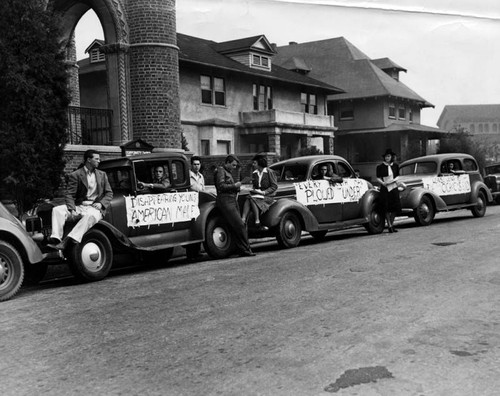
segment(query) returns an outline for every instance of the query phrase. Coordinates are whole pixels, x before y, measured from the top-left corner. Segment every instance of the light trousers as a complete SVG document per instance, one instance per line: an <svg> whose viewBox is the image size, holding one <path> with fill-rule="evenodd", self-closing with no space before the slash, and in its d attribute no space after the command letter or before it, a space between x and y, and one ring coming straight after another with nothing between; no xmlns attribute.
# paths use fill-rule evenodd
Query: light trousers
<svg viewBox="0 0 500 396"><path fill-rule="evenodd" d="M82 217L67 236L80 243L85 233L103 217L101 211L91 206L79 205L76 208L76 213L83 216ZM70 213L66 205L60 205L53 208L52 213L52 232L51 237L61 240L63 239L64 225L70 214Z"/></svg>

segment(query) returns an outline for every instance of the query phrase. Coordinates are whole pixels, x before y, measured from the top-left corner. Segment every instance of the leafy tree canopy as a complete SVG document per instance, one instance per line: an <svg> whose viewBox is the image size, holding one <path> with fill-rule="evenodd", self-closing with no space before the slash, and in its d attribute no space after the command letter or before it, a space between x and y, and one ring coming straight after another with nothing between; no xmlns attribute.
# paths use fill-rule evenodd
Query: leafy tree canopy
<svg viewBox="0 0 500 396"><path fill-rule="evenodd" d="M439 145L438 153L464 153L472 155L478 163L480 170L483 170L486 164L486 151L483 145L481 145L478 141L474 140L472 135L463 127L459 127L449 132L446 137L441 139Z"/></svg>
<svg viewBox="0 0 500 396"><path fill-rule="evenodd" d="M30 208L42 197L50 197L59 185L64 167L63 155L67 125L66 110L70 100L64 50L58 40L60 36L59 19L46 9L44 0L0 0L0 178L2 198L10 198L15 200L19 215Z"/></svg>

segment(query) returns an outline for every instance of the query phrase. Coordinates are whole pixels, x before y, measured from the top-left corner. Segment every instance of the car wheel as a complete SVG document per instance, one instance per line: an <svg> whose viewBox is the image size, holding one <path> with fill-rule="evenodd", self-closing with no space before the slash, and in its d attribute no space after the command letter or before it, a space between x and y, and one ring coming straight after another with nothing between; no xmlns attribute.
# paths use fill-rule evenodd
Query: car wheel
<svg viewBox="0 0 500 396"><path fill-rule="evenodd" d="M480 191L479 191L477 199L477 203L476 206L471 209L471 211L474 217L481 217L485 216L487 203L486 198L484 192Z"/></svg>
<svg viewBox="0 0 500 396"><path fill-rule="evenodd" d="M368 215L369 217L368 223L364 224L365 229L367 230L369 234L378 234L383 232L385 224L385 219L383 215L381 205L377 202L373 202L371 206L370 211Z"/></svg>
<svg viewBox="0 0 500 396"><path fill-rule="evenodd" d="M46 274L49 266L45 263L38 263L36 264L27 264L25 267L25 274L24 283L27 285L36 285L44 278Z"/></svg>
<svg viewBox="0 0 500 396"><path fill-rule="evenodd" d="M326 235L328 231L329 230L324 230L320 231L314 231L310 232L310 235L317 241L322 241L324 240Z"/></svg>
<svg viewBox="0 0 500 396"><path fill-rule="evenodd" d="M296 214L289 212L285 213L280 222L277 229L276 234L277 241L280 247L285 248L291 248L296 247L299 243L301 238L302 228L300 220Z"/></svg>
<svg viewBox="0 0 500 396"><path fill-rule="evenodd" d="M96 230L89 230L84 236L81 243L74 245L71 249L71 259L69 263L71 271L76 278L82 281L97 281L106 277L110 271L113 261L113 252L111 244L108 238L102 231Z"/></svg>
<svg viewBox="0 0 500 396"><path fill-rule="evenodd" d="M431 199L427 196L423 196L418 206L414 210L414 218L417 223L422 226L427 226L431 224L434 218L435 214L435 210Z"/></svg>
<svg viewBox="0 0 500 396"><path fill-rule="evenodd" d="M23 282L24 276L24 268L20 254L14 246L4 241L0 241L0 301L4 301L13 297L19 290Z"/></svg>
<svg viewBox="0 0 500 396"><path fill-rule="evenodd" d="M228 257L234 252L234 242L232 234L228 224L221 216L214 216L209 219L206 226L206 237L204 243L204 247L209 256L215 259L220 259Z"/></svg>

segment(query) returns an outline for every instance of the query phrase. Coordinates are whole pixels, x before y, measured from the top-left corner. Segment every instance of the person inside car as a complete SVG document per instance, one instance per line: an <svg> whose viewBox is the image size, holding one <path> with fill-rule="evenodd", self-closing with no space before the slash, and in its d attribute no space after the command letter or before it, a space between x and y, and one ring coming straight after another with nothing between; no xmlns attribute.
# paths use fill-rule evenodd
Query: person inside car
<svg viewBox="0 0 500 396"><path fill-rule="evenodd" d="M153 177L150 183L140 181L139 180L137 184L139 189L143 190L147 190L148 192L152 192L159 193L167 191L167 190L170 185L170 181L167 174L166 174L164 166L160 165L155 165L153 168Z"/></svg>
<svg viewBox="0 0 500 396"><path fill-rule="evenodd" d="M317 174L313 176L313 180L327 180L331 183L329 184L341 183L343 182L343 178L333 172L330 172L329 169L328 164L324 163L325 164L320 164L318 167L318 174Z"/></svg>

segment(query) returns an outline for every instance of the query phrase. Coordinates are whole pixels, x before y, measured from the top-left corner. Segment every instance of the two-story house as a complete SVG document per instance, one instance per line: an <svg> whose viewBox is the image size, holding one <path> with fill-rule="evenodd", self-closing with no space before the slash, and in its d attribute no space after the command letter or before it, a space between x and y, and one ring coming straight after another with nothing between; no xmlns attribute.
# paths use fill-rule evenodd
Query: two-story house
<svg viewBox="0 0 500 396"><path fill-rule="evenodd" d="M315 143L324 153L333 153L333 141L335 128L333 116L327 115L327 97L344 91L327 83L273 64L276 50L263 35L220 43L177 33L177 44L179 48L180 105L182 129L190 150L201 155L217 155L231 153L275 152L277 156L286 158L296 156L301 149ZM81 107L103 107L107 94L102 73L106 72L105 63L96 55L92 56L102 42L96 39L87 50L91 55L88 59L79 62Z"/></svg>
<svg viewBox="0 0 500 396"><path fill-rule="evenodd" d="M450 132L455 132L462 130L470 134L475 141L482 145L486 151L486 160L490 162L500 162L500 104L484 104L480 105L446 105L443 110L437 122L438 127Z"/></svg>
<svg viewBox="0 0 500 396"><path fill-rule="evenodd" d="M335 116L338 130L335 134L335 153L344 157L360 170L363 176L369 178L373 177L375 164L381 160L381 155L388 146L398 153L401 160L428 153L429 141L437 139L446 131L420 124L420 113L422 109L432 105L400 81L399 73L407 70L387 58L371 59L343 37L329 39L298 44L293 42L286 46L279 46L274 62L290 70L294 70L316 79L343 89L344 93L328 96L327 113Z"/></svg>

